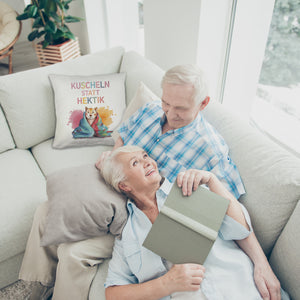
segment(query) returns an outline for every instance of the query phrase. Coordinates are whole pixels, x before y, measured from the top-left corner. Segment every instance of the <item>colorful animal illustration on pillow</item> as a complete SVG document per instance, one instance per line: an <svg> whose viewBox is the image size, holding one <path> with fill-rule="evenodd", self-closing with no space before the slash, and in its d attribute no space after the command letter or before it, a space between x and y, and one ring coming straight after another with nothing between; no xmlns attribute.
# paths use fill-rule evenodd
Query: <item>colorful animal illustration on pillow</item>
<svg viewBox="0 0 300 300"><path fill-rule="evenodd" d="M79 123L79 126L74 129L72 133L73 137L76 138L96 137L100 137L102 138L111 136L112 131L108 131L108 127L103 124L102 120L97 111L97 107L90 108L86 107L85 108L85 112L84 110L83 115Z"/></svg>

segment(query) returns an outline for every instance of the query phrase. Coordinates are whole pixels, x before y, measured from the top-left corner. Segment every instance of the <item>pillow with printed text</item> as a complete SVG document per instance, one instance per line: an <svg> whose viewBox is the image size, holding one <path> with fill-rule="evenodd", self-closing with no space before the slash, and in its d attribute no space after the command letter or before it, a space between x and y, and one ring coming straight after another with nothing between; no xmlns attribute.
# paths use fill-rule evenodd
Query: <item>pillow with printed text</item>
<svg viewBox="0 0 300 300"><path fill-rule="evenodd" d="M48 75L51 82L54 94L56 118L56 129L53 144L53 148L61 148L85 146L100 145L113 145L114 141L112 137L113 132L117 127L121 121L126 107L125 96L125 73L117 73L113 74L84 76L54 75Z"/></svg>

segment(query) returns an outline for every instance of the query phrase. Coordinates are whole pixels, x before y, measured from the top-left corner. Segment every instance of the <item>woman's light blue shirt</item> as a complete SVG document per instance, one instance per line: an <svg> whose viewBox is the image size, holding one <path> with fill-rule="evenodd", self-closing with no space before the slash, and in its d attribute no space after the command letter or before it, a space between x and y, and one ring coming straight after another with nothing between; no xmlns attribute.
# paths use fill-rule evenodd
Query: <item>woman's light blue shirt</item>
<svg viewBox="0 0 300 300"><path fill-rule="evenodd" d="M250 231L230 217L226 215L219 231L219 235L204 264L206 269L205 273L205 277L201 284L201 290L209 300L218 300L227 299L234 300L247 299L251 300L262 299L255 285L253 277L253 264L249 258L237 245L233 240L243 239L249 236L252 230L249 214L246 209L242 206L245 217L250 229ZM108 275L105 283L105 287L117 285L137 284L157 278L165 274L168 270L168 264L159 256L142 246L142 244L151 228L152 224L148 218L132 201L128 200L127 206L129 213L129 217L126 225L123 231L121 240L116 239L112 256L109 266ZM170 191L172 184L166 179L156 194L158 207L160 209L164 203ZM169 295L161 299L170 299Z"/></svg>

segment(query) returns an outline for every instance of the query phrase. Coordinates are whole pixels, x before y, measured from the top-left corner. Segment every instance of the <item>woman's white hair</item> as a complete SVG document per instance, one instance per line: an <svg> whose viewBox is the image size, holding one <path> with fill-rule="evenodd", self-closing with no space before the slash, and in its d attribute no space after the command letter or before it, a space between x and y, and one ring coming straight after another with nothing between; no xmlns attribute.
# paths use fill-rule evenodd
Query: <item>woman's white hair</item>
<svg viewBox="0 0 300 300"><path fill-rule="evenodd" d="M179 65L175 66L167 71L164 76L161 83L162 89L164 84L184 85L189 84L194 86L194 93L193 97L196 104L200 104L208 95L208 86L206 78L204 72L196 65L187 64L185 65Z"/></svg>
<svg viewBox="0 0 300 300"><path fill-rule="evenodd" d="M122 153L128 153L133 152L144 151L143 149L137 146L131 145L127 145L118 148L112 151L111 155L109 156L103 161L100 172L106 183L112 186L116 191L121 192L119 188L119 183L125 180L126 178L124 171L123 166L117 159L118 156Z"/></svg>

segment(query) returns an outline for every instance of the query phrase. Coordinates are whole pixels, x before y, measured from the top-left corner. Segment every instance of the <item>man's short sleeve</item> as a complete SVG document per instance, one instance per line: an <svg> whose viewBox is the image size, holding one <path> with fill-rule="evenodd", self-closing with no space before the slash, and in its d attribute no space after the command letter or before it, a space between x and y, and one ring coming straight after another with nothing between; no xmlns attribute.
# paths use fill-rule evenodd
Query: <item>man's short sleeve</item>
<svg viewBox="0 0 300 300"><path fill-rule="evenodd" d="M125 145L130 137L131 137L130 134L134 133L133 128L137 122L139 120L142 118L149 105L149 103L148 103L146 104L140 108L125 121L121 124L118 130L119 133L124 143Z"/></svg>
<svg viewBox="0 0 300 300"><path fill-rule="evenodd" d="M138 281L131 271L127 263L123 252L122 241L122 240L115 239L115 242L111 261L109 263L108 273L105 284L104 283L105 288L109 287L110 286L122 285L133 284L138 283Z"/></svg>

